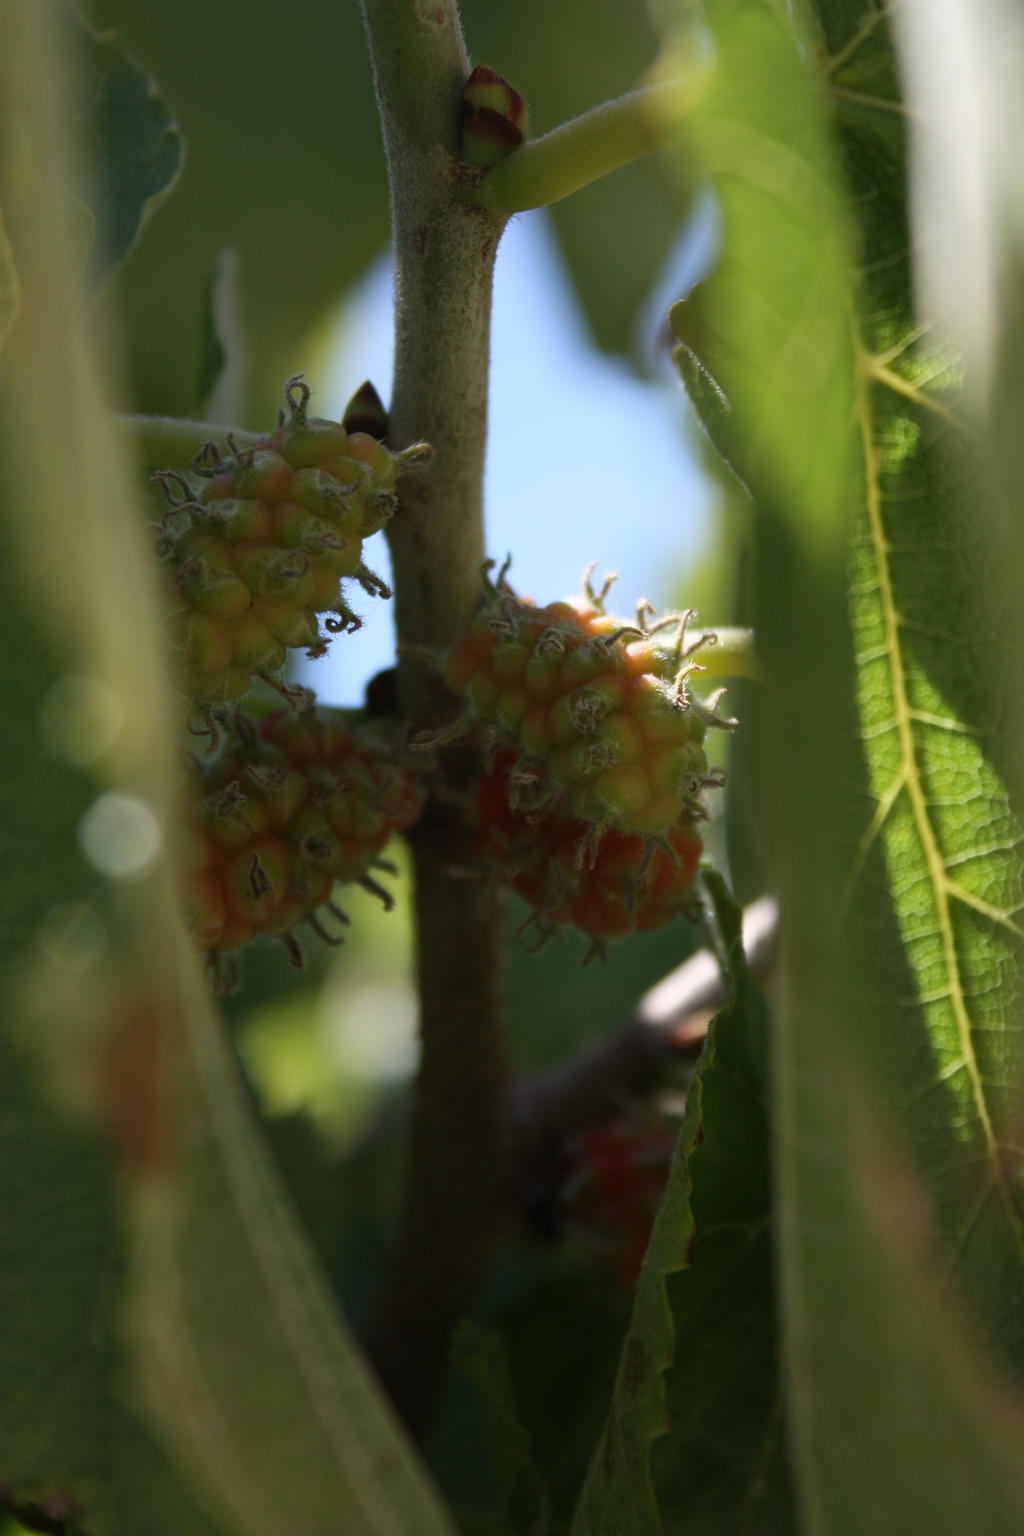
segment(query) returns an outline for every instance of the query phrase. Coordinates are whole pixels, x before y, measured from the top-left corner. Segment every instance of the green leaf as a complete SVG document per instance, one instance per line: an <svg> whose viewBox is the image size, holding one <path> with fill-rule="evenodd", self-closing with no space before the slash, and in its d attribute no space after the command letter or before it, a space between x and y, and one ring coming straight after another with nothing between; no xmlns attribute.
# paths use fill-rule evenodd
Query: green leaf
<svg viewBox="0 0 1024 1536"><path fill-rule="evenodd" d="M242 322L237 260L233 249L224 249L206 276L200 320L200 341L199 362L194 405L200 417L218 423L231 424L240 417L244 394L244 330Z"/></svg>
<svg viewBox="0 0 1024 1536"><path fill-rule="evenodd" d="M1006 1467L1020 1452L1020 1427L1005 1419L987 1383L996 1362L1019 1382L1024 1363L1024 1238L1017 1129L1024 1086L1018 1019L1021 990L1021 830L1007 798L1006 771L1018 746L998 684L1008 643L1001 587L985 575L997 563L978 502L989 482L973 429L960 413L958 367L913 308L906 201L905 125L884 13L823 4L826 81L833 97L853 204L859 211L861 256L856 418L860 453L850 595L866 794L854 821L845 910L861 957L850 996L858 1015L848 1042L834 1041L831 1062L803 1019L783 1046L803 1148L818 1148L817 1166L794 1154L787 1265L791 1297L801 1297L793 1333L794 1358L814 1382L814 1401L797 1403L808 1494L830 1531L881 1529L877 1516L849 1501L853 1485L871 1482L888 1529L969 1531L984 1507L986 1530L1019 1529L1024 1494ZM839 1283L835 1257L815 1234L828 1169L836 1174L829 1219L848 1221L846 1328L824 1332L820 1311ZM816 1132L836 1100L836 1055L849 1056L845 1123L837 1122L825 1157ZM908 1416L921 1426L912 1448L914 1480L887 1450L886 1435L904 1434ZM853 1440L848 1425L867 1422L869 1389L875 1431ZM876 1383L884 1371L887 1388L880 1415Z"/></svg>
<svg viewBox="0 0 1024 1536"><path fill-rule="evenodd" d="M785 6L720 0L704 7L714 50L711 65L695 62L696 41L679 62L696 96L687 127L687 154L712 181L720 205L721 249L713 275L672 310L672 322L703 419L744 481L761 499L771 498L789 522L793 535L816 547L837 541L835 466L844 458L849 431L851 342L847 310L846 229L833 160L820 105ZM803 411L816 428L798 437L792 432L790 413Z"/></svg>
<svg viewBox="0 0 1024 1536"><path fill-rule="evenodd" d="M242 422L258 426L276 407L283 380L301 366L312 380L322 376L326 326L336 305L386 248L388 194L366 45L357 6L305 0L301 25L283 24L276 0L251 0L244 28L230 9L184 0L169 9L143 0L86 0L96 25L117 26L127 45L152 69L173 102L189 146L189 165L166 216L157 221L117 284L140 392L138 408L154 414L188 415L194 410L195 340L178 317L192 313L207 272L225 245L237 250L253 374ZM472 0L461 7L472 59L492 64L525 94L538 133L634 86L651 61L656 39L644 10L611 0L522 0L512 7ZM642 161L569 199L553 211L553 223L598 345L634 351L636 316L674 243L689 200L669 184L661 165Z"/></svg>
<svg viewBox="0 0 1024 1536"><path fill-rule="evenodd" d="M253 366L239 424L261 426L274 417L284 379L301 367L313 381L323 377L322 351L330 336L310 333L328 322L334 307L385 249L388 236L388 194L370 67L358 6L307 0L300 19L284 18L275 0L251 0L242 26L235 9L184 0L172 7L154 6L147 0L86 0L95 25L116 27L126 46L151 68L172 101L189 149L189 163L165 217L155 221L110 293L125 317L138 409L161 415L189 416L194 410L197 367L195 332L181 317L193 315L208 274L225 247L237 252L241 307Z"/></svg>
<svg viewBox="0 0 1024 1536"><path fill-rule="evenodd" d="M506 1250L488 1287L494 1300L486 1309L486 1335L495 1336L507 1367L513 1415L530 1435L530 1454L540 1476L552 1535L565 1536L593 1450L604 1422L632 1300L603 1254L570 1238L568 1244L547 1242ZM495 1508L494 1478L482 1433L484 1426L478 1396L461 1380L448 1395L445 1410L429 1444L430 1462L462 1524L468 1510Z"/></svg>
<svg viewBox="0 0 1024 1536"><path fill-rule="evenodd" d="M1006 596L1021 585L1017 543L997 544L982 502L989 489L984 447L961 411L959 365L914 309L905 165L905 124L884 8L845 0L820 0L816 29L796 7L797 42L781 5L708 4L715 63L695 133L714 175L723 215L723 256L679 336L723 391L706 425L756 499L753 620L778 693L744 721L759 768L759 822L772 836L786 931L775 1065L781 1282L796 1482L809 1527L830 1535L1020 1529L1024 1276L1018 1130L1024 1087L1021 1047L1020 831L1005 784L1019 773L1018 713L1005 707L1005 678L1022 667ZM825 189L813 208L780 145L821 175ZM837 159L846 185L849 260L835 196ZM844 546L849 548L849 600L840 593Z"/></svg>
<svg viewBox="0 0 1024 1536"><path fill-rule="evenodd" d="M73 118L89 167L90 181L86 199L95 229L88 265L88 283L94 291L103 287L128 256L147 220L171 192L183 164L184 144L177 123L154 81L121 46L113 33L95 33L70 5L67 10L76 39L77 91L80 105Z"/></svg>
<svg viewBox="0 0 1024 1536"><path fill-rule="evenodd" d="M111 34L96 34L69 0L60 0L51 7L60 45L53 49L51 62L62 103L73 122L74 136L69 152L74 164L65 180L66 207L61 212L64 239L73 262L83 270L88 293L96 295L128 256L145 222L175 184L183 157L183 142L173 117L151 78L120 47ZM27 94L28 63L12 72L8 137L0 149L0 193L6 224L6 240L0 233L0 252L9 239L12 252L2 265L24 265L20 249L22 224L37 193L40 170L38 148L29 130L34 106ZM0 312L0 336L13 313L10 276L5 274ZM18 0L6 0L5 8L14 16Z"/></svg>
<svg viewBox="0 0 1024 1536"><path fill-rule="evenodd" d="M501 1511L493 1523L494 1529L509 1536L543 1536L549 1527L546 1492L532 1452L531 1437L523 1426L515 1403L503 1343L498 1333L488 1332L467 1320L462 1324L453 1341L453 1363L476 1390L478 1412L482 1409L487 1431L487 1439L496 1468Z"/></svg>
<svg viewBox="0 0 1024 1536"><path fill-rule="evenodd" d="M612 100L639 84L658 47L655 18L647 8L620 5L614 0L560 0L558 6L531 0L512 6L496 6L485 0L471 0L462 8L473 58L493 64L521 92L530 109L531 132L537 136L605 101ZM632 355L637 351L637 317L672 250L690 205L691 186L673 185L655 156L601 179L552 208L548 214L596 345Z"/></svg>
<svg viewBox="0 0 1024 1536"><path fill-rule="evenodd" d="M672 1362L676 1340L664 1277L687 1266L695 1228L690 1203L689 1159L697 1146L701 1123L700 1102L702 1073L699 1069L689 1089L686 1116L677 1147L666 1192L653 1229L637 1286L633 1311L623 1346L608 1417L580 1496L572 1526L573 1536L597 1536L603 1532L641 1536L661 1530L650 1470L650 1443L668 1430L663 1374Z"/></svg>
<svg viewBox="0 0 1024 1536"><path fill-rule="evenodd" d="M0 139L5 143L14 101L9 71L22 70L38 181L19 213L25 302L0 375L0 629L5 877L0 890L0 1315L0 1489L14 1508L33 1507L97 1536L270 1536L281 1531L445 1534L453 1529L338 1316L260 1141L230 1045L183 927L176 895L181 824L176 708L168 681L157 576L141 538L142 517L99 392L64 224L70 203L49 9L28 0L4 0L0 14Z"/></svg>
<svg viewBox="0 0 1024 1536"><path fill-rule="evenodd" d="M677 1342L677 1357L665 1380L670 1430L653 1448L653 1474L658 1503L672 1532L687 1536L710 1530L743 1532L747 1536L782 1536L795 1528L796 1519L788 1465L774 1273L775 1245L768 1081L769 1017L760 991L744 961L739 912L718 877L708 875L717 921L729 954L730 1002L715 1019L701 1072L698 1106L703 1134L690 1159L691 1203L695 1232L691 1267L666 1282Z"/></svg>
<svg viewBox="0 0 1024 1536"><path fill-rule="evenodd" d="M604 1436L593 1461L573 1527L575 1535L660 1532L662 1515L672 1532L784 1533L793 1530L794 1516L786 1462L776 1331L773 1268L771 1162L767 1114L767 1041L765 1007L744 963L739 913L718 877L708 879L729 961L730 1002L713 1020L704 1054L688 1094L686 1117L669 1185L644 1263Z"/></svg>
<svg viewBox="0 0 1024 1536"><path fill-rule="evenodd" d="M1005 644L1004 624L977 572L986 555L984 525L972 508L986 475L971 424L958 414L958 368L915 322L906 267L871 271L882 233L865 224L864 310L858 417L863 512L853 542L851 604L862 731L874 808L864 820L850 880L864 879L872 905L887 896L893 923L879 957L871 1002L884 1008L883 1031L901 1031L902 1049L886 1051L894 1086L906 1098L906 1129L918 1152L948 1263L968 1289L993 1338L1017 1371L1024 1369L1024 1294L1015 1295L1014 1275L1024 1281L1024 1219L1015 1142L1024 1076L1014 1028L1022 959L1020 826L1009 805L1004 781L1007 741L992 654ZM894 211L886 234L890 239L904 189L902 127L884 58L870 69L863 45L835 75L853 192ZM847 74L856 72L858 100L847 104ZM895 110L861 106L861 96L893 102Z"/></svg>

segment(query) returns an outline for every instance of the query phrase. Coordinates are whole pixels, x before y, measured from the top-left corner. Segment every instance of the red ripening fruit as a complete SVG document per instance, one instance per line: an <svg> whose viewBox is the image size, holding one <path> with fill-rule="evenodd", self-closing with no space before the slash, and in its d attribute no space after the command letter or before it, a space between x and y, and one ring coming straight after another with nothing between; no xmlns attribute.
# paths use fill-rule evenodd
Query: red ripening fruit
<svg viewBox="0 0 1024 1536"><path fill-rule="evenodd" d="M602 1253L625 1289L635 1289L655 1217L665 1190L678 1131L678 1123L664 1116L651 1116L642 1121L623 1118L585 1131L574 1142L568 1192L572 1214L572 1228Z"/></svg>
<svg viewBox="0 0 1024 1536"><path fill-rule="evenodd" d="M557 807L534 813L514 806L516 754L506 750L478 782L475 803L478 848L482 856L531 906L542 940L560 927L571 925L594 940L596 949L636 931L652 931L693 910L693 888L703 848L695 821L686 817L667 831L662 842L653 845L640 835L607 830L593 849L588 847L591 831L588 824ZM522 789L528 804L531 785L528 780Z"/></svg>
<svg viewBox="0 0 1024 1536"><path fill-rule="evenodd" d="M350 727L340 712L324 708L280 713L259 723L248 722L217 763L203 770L194 803L194 826L185 901L187 919L198 944L215 956L229 955L257 936L284 938L293 957L301 953L291 929L303 919L326 937L316 909L329 903L335 883L358 883L388 899L371 873L391 833L409 828L419 812L422 798L413 773L393 761L378 744Z"/></svg>

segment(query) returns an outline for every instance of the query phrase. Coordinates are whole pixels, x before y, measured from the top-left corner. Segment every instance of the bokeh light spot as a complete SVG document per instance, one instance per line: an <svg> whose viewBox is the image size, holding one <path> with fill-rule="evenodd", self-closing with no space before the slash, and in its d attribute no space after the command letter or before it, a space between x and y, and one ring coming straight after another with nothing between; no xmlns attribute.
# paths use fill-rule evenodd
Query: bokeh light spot
<svg viewBox="0 0 1024 1536"><path fill-rule="evenodd" d="M108 792L98 798L84 815L79 826L79 843L86 858L102 874L111 879L128 880L140 878L149 870L160 852L162 836L158 821L149 806L138 797L118 792Z"/></svg>

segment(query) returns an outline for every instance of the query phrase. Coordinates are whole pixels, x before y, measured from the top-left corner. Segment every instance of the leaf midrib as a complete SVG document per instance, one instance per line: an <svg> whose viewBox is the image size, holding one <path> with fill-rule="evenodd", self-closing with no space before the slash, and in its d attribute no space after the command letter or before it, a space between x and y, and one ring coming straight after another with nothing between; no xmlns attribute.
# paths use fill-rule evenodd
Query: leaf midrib
<svg viewBox="0 0 1024 1536"><path fill-rule="evenodd" d="M888 556L891 549L883 521L883 499L874 447L874 420L869 395L872 380L890 387L888 378L881 377L877 362L855 334L854 345L857 362L856 409L864 462L866 507L884 628L884 654L887 661L900 757L900 768L881 798L869 830L871 842L880 833L893 807L906 791L926 867L942 946L949 1002L952 1007L960 1049L959 1062L946 1064L949 1071L962 1067L967 1071L973 1101L983 1131L986 1158L991 1170L991 1185L971 1219L972 1226L992 1188L998 1193L1022 1256L1024 1252L1024 1227L1007 1180L973 1042L973 1027L965 996L949 901L954 897L1015 932L1020 932L1009 917L950 879L931 817L918 763L914 731L916 715L908 697L898 610ZM857 866L862 868L867 849L862 846Z"/></svg>

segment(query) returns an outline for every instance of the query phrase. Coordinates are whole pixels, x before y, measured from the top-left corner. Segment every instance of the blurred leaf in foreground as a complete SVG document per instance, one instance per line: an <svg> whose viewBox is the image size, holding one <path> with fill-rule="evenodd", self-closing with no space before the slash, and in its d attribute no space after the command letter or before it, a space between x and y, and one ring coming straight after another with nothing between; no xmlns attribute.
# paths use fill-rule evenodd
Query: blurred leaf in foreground
<svg viewBox="0 0 1024 1536"><path fill-rule="evenodd" d="M282 380L301 368L319 376L306 338L383 250L387 239L387 185L371 73L358 6L307 0L296 23L283 17L277 0L251 0L241 18L236 7L181 0L171 8L139 0L85 0L97 28L116 27L123 43L153 71L168 96L188 146L188 159L172 204L151 228L110 293L125 310L139 408L154 413L192 414L197 373L197 340L191 317L199 315L207 275L227 246L237 253L239 303L252 362L251 390L239 415L242 424L263 422L277 406Z"/></svg>
<svg viewBox="0 0 1024 1536"><path fill-rule="evenodd" d="M96 34L69 0L56 0L50 8L55 31L50 64L56 92L73 125L68 151L75 161L74 185L64 186L69 201L63 234L73 266L84 269L86 290L92 295L102 288L128 256L145 222L172 190L185 152L180 132L153 79L123 50L111 34ZM39 139L29 131L33 108L28 71L16 65L11 68L5 134L0 146L0 202L4 207L8 237L0 236L0 341L12 315L11 296L17 294L5 269L9 264L8 238L17 256L23 218L31 222L44 170Z"/></svg>
<svg viewBox="0 0 1024 1536"><path fill-rule="evenodd" d="M446 1533L451 1527L341 1324L259 1140L242 1083L175 902L178 750L154 576L141 542L141 521L103 404L79 308L60 108L52 65L51 9L27 0L1 0L0 18L0 143L10 143L11 113L29 134L38 174L18 213L24 301L0 371L0 499L3 503L0 624L6 875L0 893L3 995L0 1011L0 1317L0 1487L8 1503L98 1536L280 1536L284 1532Z"/></svg>
<svg viewBox="0 0 1024 1536"><path fill-rule="evenodd" d="M184 145L178 126L155 82L121 46L113 33L98 34L69 6L69 23L77 35L75 57L81 105L74 115L74 125L90 167L92 182L89 203L95 228L87 275L93 290L103 286L127 257L147 219L171 191L183 163Z"/></svg>
<svg viewBox="0 0 1024 1536"><path fill-rule="evenodd" d="M13 254L0 211L0 352L1 352L15 321L21 303L20 287Z"/></svg>

